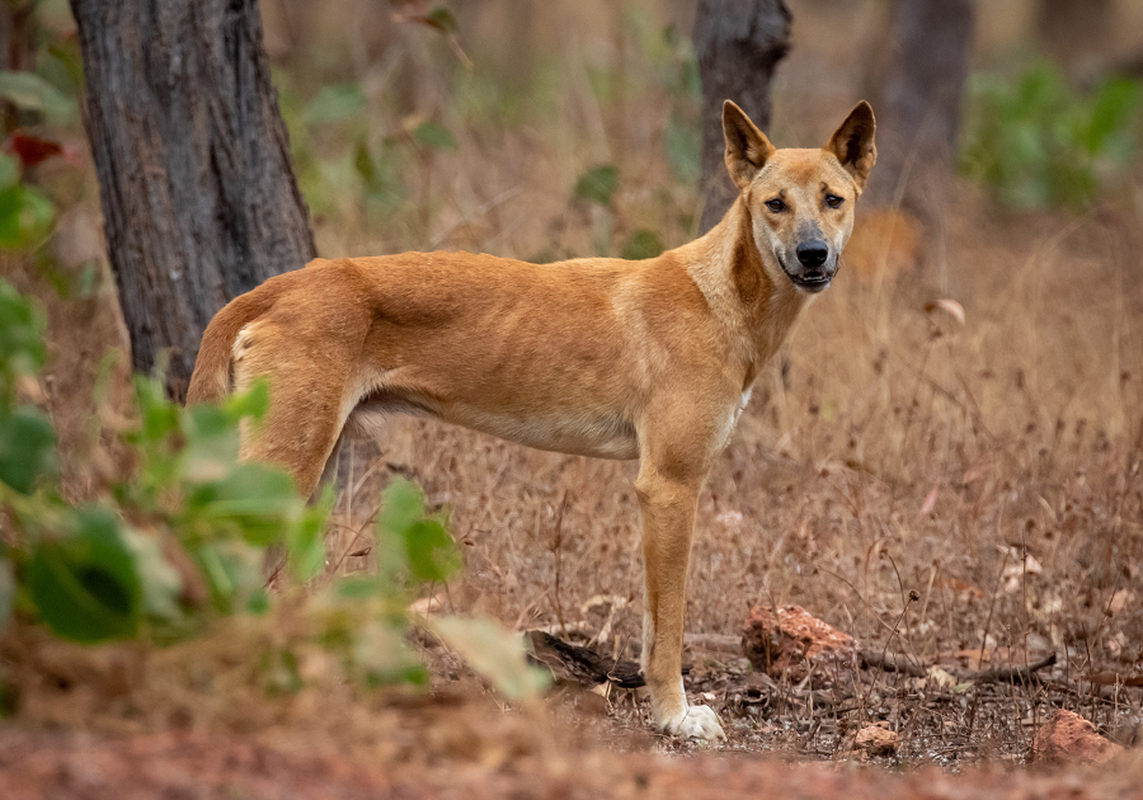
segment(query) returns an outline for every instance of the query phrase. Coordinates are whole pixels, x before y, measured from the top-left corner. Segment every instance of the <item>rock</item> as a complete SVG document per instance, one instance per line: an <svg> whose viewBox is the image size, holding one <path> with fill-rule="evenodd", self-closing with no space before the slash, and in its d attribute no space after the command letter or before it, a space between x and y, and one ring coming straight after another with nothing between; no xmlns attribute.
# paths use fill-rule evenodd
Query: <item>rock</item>
<svg viewBox="0 0 1143 800"><path fill-rule="evenodd" d="M887 722L880 722L861 729L856 735L854 742L854 748L862 751L872 756L888 756L896 752L900 741L898 733L890 729Z"/></svg>
<svg viewBox="0 0 1143 800"><path fill-rule="evenodd" d="M1125 748L1096 733L1092 723L1073 712L1061 709L1046 723L1039 728L1033 740L1030 756L1031 763L1044 765L1072 763L1086 763L1103 764Z"/></svg>
<svg viewBox="0 0 1143 800"><path fill-rule="evenodd" d="M743 635L743 649L754 668L777 678L785 676L792 682L800 682L810 675L813 688L824 688L833 682L840 669L851 670L856 669L859 656L859 646L857 640L809 614L801 606L793 605L778 608L776 614L771 606L760 605L751 610Z"/></svg>

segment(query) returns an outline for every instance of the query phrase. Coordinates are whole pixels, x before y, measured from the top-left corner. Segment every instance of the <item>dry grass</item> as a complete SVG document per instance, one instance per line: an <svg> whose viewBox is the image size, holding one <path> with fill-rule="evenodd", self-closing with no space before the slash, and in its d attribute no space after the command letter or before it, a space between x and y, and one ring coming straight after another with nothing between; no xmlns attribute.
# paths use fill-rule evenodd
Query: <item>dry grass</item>
<svg viewBox="0 0 1143 800"><path fill-rule="evenodd" d="M1113 218L994 220L970 197L958 206L946 258L959 290L935 291L926 280L935 267L864 284L847 273L807 314L792 338L786 363L768 373L701 497L690 578L688 631L737 636L752 603L797 603L877 650L905 653L923 665L958 654L962 665L975 669L999 662L1026 664L1052 651L1060 654L1055 691L980 691L986 710L975 702L940 711L990 742L988 753L1020 753L1028 746L1029 724L1060 704L1079 709L1109 730L1140 721L1140 691L1085 682L1095 672L1139 680L1143 635L1143 481L1140 433L1143 422L1143 294L1128 278L1130 241ZM434 504L443 504L467 558L464 575L446 594L445 609L493 614L516 629L544 626L604 636L604 649L635 656L642 613L638 509L631 486L635 466L532 451L431 422L393 421L376 457L359 445L354 461L373 466L365 486L394 470L416 476ZM924 703L895 699L909 684L894 676L864 699L863 717L924 715ZM844 735L824 744L778 734L739 746L827 754L845 748ZM777 703L772 718L812 728L813 712ZM938 752L940 725L916 731L918 752ZM930 300L953 298L964 308L964 325ZM362 491L355 526L371 506Z"/></svg>
<svg viewBox="0 0 1143 800"><path fill-rule="evenodd" d="M917 655L981 646L987 637L1005 646L1076 647L1078 656L1138 660L1130 644L1143 634L1129 596L1141 597L1139 432L1143 403L1132 387L1141 374L1139 304L1115 260L1083 252L1084 227L1097 237L1108 234L1095 220L1076 223L1075 243L1040 244L1036 230L1023 230L1028 253L1013 245L1012 226L1041 228L1042 222L1012 222L1003 228L985 228L950 256L975 272L953 296L966 309L963 327L942 311L924 312L930 294L915 275L871 286L844 279L807 313L789 348L787 369L769 374L730 446L717 463L701 501L691 577L690 629L736 634L750 604L760 600L801 603L858 636L879 640L892 628ZM639 615L637 506L629 484L634 467L529 451L479 435L425 422L394 422L380 458L421 480L432 502L447 504L454 532L468 553L465 606L475 601L515 625L578 621L583 605L597 594L629 600L620 629L631 636ZM923 597L897 627L910 589ZM1036 559L1030 570L1018 571L1026 554ZM991 608L994 628L982 629Z"/></svg>
<svg viewBox="0 0 1143 800"><path fill-rule="evenodd" d="M1141 667L1143 564L1143 293L1131 274L1139 223L1138 210L1107 208L1076 218L1045 214L1010 218L988 207L973 187L962 186L938 230L886 243L879 235L854 242L854 263L804 317L781 363L765 374L733 441L715 466L700 504L690 583L688 630L735 635L755 602L798 603L870 645L907 653L922 662L962 650L1024 662L1054 649L1064 655L1057 673L1071 680L1098 671L1137 675ZM613 651L634 654L641 619L638 511L630 485L635 467L529 451L476 434L425 422L399 421L383 439L371 481L394 469L416 475L433 502L445 505L469 565L445 606L492 613L511 626L583 626L590 636L607 626ZM567 201L577 172L603 156L617 164L623 177L614 216L618 230L651 224L672 245L688 236L677 220L697 200L671 181L660 154L666 90L652 85L622 108L600 102L572 79L557 119L541 122L545 137L506 134L440 158L454 190L436 225L456 232L471 187L482 187L470 208L515 190L462 244L509 255L591 252L595 219ZM1138 692L1120 690L1121 707L1091 705L1102 723L1138 715ZM836 83L823 86L815 119L852 101ZM560 53L579 69L592 56L569 45ZM642 148L631 147L629 117L640 119ZM952 299L965 311L963 324L938 305ZM809 125L784 119L780 104L778 134ZM795 73L780 84L779 93L804 89ZM368 513L368 492L357 507Z"/></svg>

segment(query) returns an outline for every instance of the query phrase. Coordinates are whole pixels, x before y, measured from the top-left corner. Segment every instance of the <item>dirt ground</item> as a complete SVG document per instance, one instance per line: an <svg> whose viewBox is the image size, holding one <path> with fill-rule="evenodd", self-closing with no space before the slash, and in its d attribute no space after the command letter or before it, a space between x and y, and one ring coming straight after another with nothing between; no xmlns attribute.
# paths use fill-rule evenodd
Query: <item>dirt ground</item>
<svg viewBox="0 0 1143 800"><path fill-rule="evenodd" d="M256 736L178 731L129 736L58 730L29 731L0 726L0 796L7 798L74 798L78 800L152 798L482 798L743 798L763 795L834 800L841 798L947 798L1087 800L1143 796L1143 762L1134 754L1102 767L1030 772L1002 760L954 774L933 765L893 771L849 761L790 764L777 758L697 752L665 755L643 741L624 750L554 742L536 720L496 720L501 711L485 708L477 715L462 705L446 703L432 714L422 707L405 720L423 748L403 761L361 750L343 752L300 730L268 730ZM432 743L448 742L449 754L431 753ZM435 725L443 729L429 738L424 733Z"/></svg>

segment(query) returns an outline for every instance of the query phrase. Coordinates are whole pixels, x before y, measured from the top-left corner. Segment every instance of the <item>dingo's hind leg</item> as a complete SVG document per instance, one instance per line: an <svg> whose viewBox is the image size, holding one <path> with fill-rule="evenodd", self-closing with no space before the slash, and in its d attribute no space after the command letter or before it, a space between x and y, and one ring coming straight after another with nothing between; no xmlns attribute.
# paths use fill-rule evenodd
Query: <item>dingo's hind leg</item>
<svg viewBox="0 0 1143 800"><path fill-rule="evenodd" d="M280 465L292 475L301 494L308 497L314 493L323 477L335 479L337 449L349 414L356 403L349 386L350 359L329 349L316 350L302 341L282 335L269 336L270 331L256 331L251 335L244 334L235 345L234 372L236 390L241 390L257 379L268 379L270 399L268 412L260 424L244 426L241 447L241 458Z"/></svg>

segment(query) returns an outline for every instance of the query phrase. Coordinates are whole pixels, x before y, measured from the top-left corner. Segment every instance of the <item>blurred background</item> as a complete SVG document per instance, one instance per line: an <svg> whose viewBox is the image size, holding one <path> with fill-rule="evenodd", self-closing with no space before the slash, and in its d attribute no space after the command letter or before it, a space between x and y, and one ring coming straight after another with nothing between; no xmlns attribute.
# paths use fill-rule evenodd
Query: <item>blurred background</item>
<svg viewBox="0 0 1143 800"><path fill-rule="evenodd" d="M323 256L460 246L537 260L599 253L641 256L676 245L709 226L701 217L708 195L699 189L704 153L700 70L691 36L697 12L719 13L719 3L676 0L638 3L475 0L442 5L421 0L265 0L261 5L266 43L297 174ZM868 98L879 115L881 163L865 207L901 208L926 226L925 245L943 242L949 188L943 173L957 173L952 188L970 186L999 212L1086 210L1105 203L1138 214L1143 4L1138 0L1032 0L914 4L884 0L789 0L788 48L772 73L770 119L758 120L779 146L820 144L858 99ZM64 0L6 3L0 11L0 43L11 70L38 72L60 96L12 102L20 87L4 92L3 134L47 132L82 153L82 133L74 106L83 76L70 13ZM896 227L903 253L887 255L889 262L936 258L931 275L945 286L957 275L931 246L914 253L916 232L907 221ZM946 94L934 115L918 105L927 94ZM707 157L718 167L720 145L705 147ZM924 174L935 165L939 176L934 185Z"/></svg>
<svg viewBox="0 0 1143 800"><path fill-rule="evenodd" d="M406 247L465 246L534 258L605 252L637 254L639 247L672 246L695 234L702 198L698 197L701 91L691 34L696 2L564 3L481 0L452 5L447 30L420 23L435 5L341 0L321 4L268 0L262 5L266 37L304 191L313 211L321 252L379 252ZM1143 1L1020 0L953 4L972 16L970 33L952 44L967 51L968 74L960 104L952 166L1005 210L1087 208L1104 199L1135 203L1143 40ZM885 112L887 85L896 72L922 72L924 65L893 59L909 29L894 23L895 5L885 0L790 0L789 52L773 73L771 135L780 146L820 144L858 99L868 98L879 113L883 173L895 130ZM580 179L608 166L618 172L598 172L607 203L575 194ZM586 229L572 231L567 216L578 212L592 217ZM954 37L956 20L933 19L938 45L942 24ZM883 206L897 200L894 185L877 198ZM586 208L568 208L569 197L586 201ZM412 144L402 133L419 130Z"/></svg>

